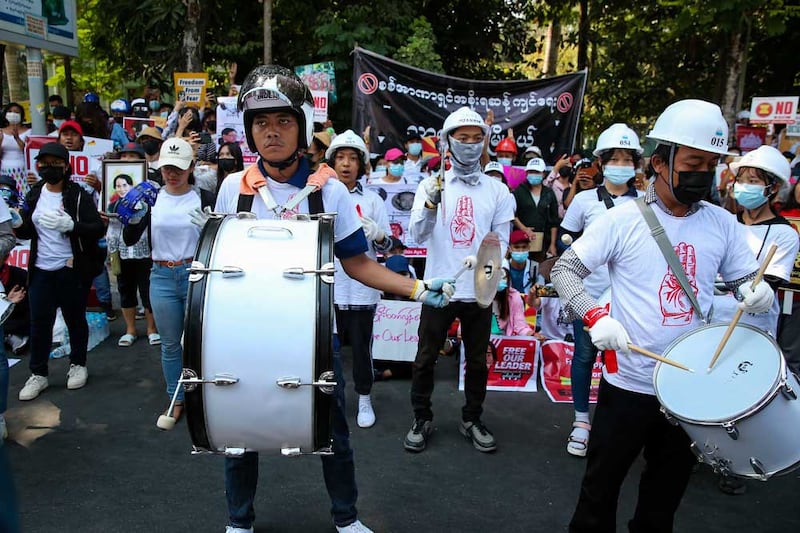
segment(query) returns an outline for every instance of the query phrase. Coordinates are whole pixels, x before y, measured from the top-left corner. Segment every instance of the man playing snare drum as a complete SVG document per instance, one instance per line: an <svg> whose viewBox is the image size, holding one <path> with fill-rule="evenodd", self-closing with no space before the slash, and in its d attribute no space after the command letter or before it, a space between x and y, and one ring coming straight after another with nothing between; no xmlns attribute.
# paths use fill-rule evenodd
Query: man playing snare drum
<svg viewBox="0 0 800 533"><path fill-rule="evenodd" d="M579 501L569 527L569 532L615 532L617 503L620 487L633 461L643 449L646 466L640 481L638 505L629 526L630 532L672 532L674 515L685 490L695 458L689 448L690 441L682 428L670 424L660 412L653 384L654 361L628 351L629 342L660 354L678 336L702 325L703 321L670 269L635 200L608 211L603 224L592 224L560 259L550 274L569 319L582 319L588 325L592 343L600 349L623 352L617 359L618 371L604 367ZM718 106L699 100L685 100L672 104L660 115L649 137L659 142L651 159L655 179L643 197L664 229L697 299L700 312L707 316L712 304L714 279L719 271L727 285L739 292L742 310L754 314L769 310L774 294L765 282L750 290L750 283L759 267L748 249L742 228L731 214L703 200L710 192L719 156L727 153L728 126ZM584 290L583 279L603 264L609 265L614 319ZM714 348L708 350L709 363Z"/></svg>
<svg viewBox="0 0 800 533"><path fill-rule="evenodd" d="M445 306L454 291L454 280L436 279L424 282L397 275L366 256L368 244L356 209L345 186L338 180L326 180L336 172L326 166L312 177L307 161L302 156L312 139L314 106L310 91L292 71L278 66L259 66L249 73L240 90L237 106L243 115L248 146L261 156L257 164L227 177L220 187L216 205L216 212L252 211L261 219L280 218L265 204L265 196L270 197L276 205L283 206L309 183L321 187L322 212L337 212L334 228L334 251L349 276L369 286L388 292L410 297L427 305ZM339 532L366 533L372 531L359 521L355 505L357 497L353 458L344 410L344 382L339 361L334 359L334 371L337 384L333 406L333 455L322 456L323 474L332 503L333 520ZM255 515L253 506L258 475L258 454L249 452L240 458L225 458L225 481L229 515L228 533L252 532ZM311 201L307 198L299 204L296 212L309 214ZM196 212L194 216L200 225L209 214ZM259 191L263 186L268 192Z"/></svg>

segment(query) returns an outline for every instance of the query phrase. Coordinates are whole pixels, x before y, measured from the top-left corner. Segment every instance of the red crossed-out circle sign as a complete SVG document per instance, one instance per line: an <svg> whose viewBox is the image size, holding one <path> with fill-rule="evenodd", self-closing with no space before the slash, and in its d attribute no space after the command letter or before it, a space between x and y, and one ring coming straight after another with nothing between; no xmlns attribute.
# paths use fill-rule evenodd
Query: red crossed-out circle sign
<svg viewBox="0 0 800 533"><path fill-rule="evenodd" d="M564 113L570 110L572 106L573 102L573 98L572 94L567 92L563 92L558 96L556 104L558 111Z"/></svg>
<svg viewBox="0 0 800 533"><path fill-rule="evenodd" d="M365 73L358 78L357 85L360 91L364 94L368 95L373 94L377 90L378 84L378 79L374 74L370 73Z"/></svg>

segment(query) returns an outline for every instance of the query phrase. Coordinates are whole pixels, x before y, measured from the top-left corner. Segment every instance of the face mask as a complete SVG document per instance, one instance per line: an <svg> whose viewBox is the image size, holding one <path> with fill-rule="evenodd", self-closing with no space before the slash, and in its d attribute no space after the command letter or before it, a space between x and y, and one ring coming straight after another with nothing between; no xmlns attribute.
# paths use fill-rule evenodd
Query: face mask
<svg viewBox="0 0 800 533"><path fill-rule="evenodd" d="M404 170L404 164L400 163L396 164L393 163L389 165L388 169L388 173L395 177L402 177Z"/></svg>
<svg viewBox="0 0 800 533"><path fill-rule="evenodd" d="M163 111L158 115L162 118L168 118L169 114L169 112L165 111Z"/></svg>
<svg viewBox="0 0 800 533"><path fill-rule="evenodd" d="M500 292L507 290L508 284L506 280L502 280L498 282L497 291Z"/></svg>
<svg viewBox="0 0 800 533"><path fill-rule="evenodd" d="M513 162L511 158L497 158L497 162L505 166L512 166Z"/></svg>
<svg viewBox="0 0 800 533"><path fill-rule="evenodd" d="M219 158L218 161L218 166L225 172L230 172L234 170L236 162L235 159L227 158Z"/></svg>
<svg viewBox="0 0 800 533"><path fill-rule="evenodd" d="M53 122L56 128L56 129L60 128L62 124L67 120L63 119L54 119Z"/></svg>
<svg viewBox="0 0 800 533"><path fill-rule="evenodd" d="M159 141L145 141L141 143L142 147L146 154L152 156L158 153L160 149Z"/></svg>
<svg viewBox="0 0 800 533"><path fill-rule="evenodd" d="M313 154L307 151L304 155L305 159L312 165L316 164L316 159L315 161L316 153Z"/></svg>
<svg viewBox="0 0 800 533"><path fill-rule="evenodd" d="M745 184L735 183L733 192L735 200L746 209L754 209L763 205L769 199L764 194L765 187L752 184Z"/></svg>
<svg viewBox="0 0 800 533"><path fill-rule="evenodd" d="M56 184L64 180L65 176L65 170L63 167L51 166L39 168L39 174L43 180L47 183L52 184Z"/></svg>
<svg viewBox="0 0 800 533"><path fill-rule="evenodd" d="M532 185L539 185L542 183L543 179L543 175L541 174L528 174L526 177L529 184Z"/></svg>
<svg viewBox="0 0 800 533"><path fill-rule="evenodd" d="M7 111L6 116L7 121L11 124L19 124L21 121L21 114L14 112L8 112Z"/></svg>
<svg viewBox="0 0 800 533"><path fill-rule="evenodd" d="M626 183L627 181L635 176L635 170L633 167L623 166L606 166L603 170L603 176L611 183L615 185L621 185Z"/></svg>
<svg viewBox="0 0 800 533"><path fill-rule="evenodd" d="M410 155L415 156L419 156L422 151L422 144L420 143L410 143L408 146L408 151Z"/></svg>
<svg viewBox="0 0 800 533"><path fill-rule="evenodd" d="M151 100L148 104L150 110L155 111L159 110L160 108L160 104L159 102L155 100Z"/></svg>
<svg viewBox="0 0 800 533"><path fill-rule="evenodd" d="M685 205L689 206L705 198L709 192L715 176L715 171L683 171L678 173L678 185L673 187L673 194L677 201Z"/></svg>
<svg viewBox="0 0 800 533"><path fill-rule="evenodd" d="M10 189L6 188L0 188L0 198L1 198L5 201L8 206L11 206L13 198L15 192Z"/></svg>
<svg viewBox="0 0 800 533"><path fill-rule="evenodd" d="M210 120L206 122L206 127L207 131L216 131L217 122L213 120Z"/></svg>
<svg viewBox="0 0 800 533"><path fill-rule="evenodd" d="M466 183L473 184L477 183L481 175L480 160L484 145L482 142L474 143L463 143L449 136L449 145L452 156L451 160L452 164L452 168L456 176Z"/></svg>
<svg viewBox="0 0 800 533"><path fill-rule="evenodd" d="M212 168L207 165L199 165L194 168L193 173L196 179L200 179L211 180L216 179L216 171Z"/></svg>
<svg viewBox="0 0 800 533"><path fill-rule="evenodd" d="M380 166L376 166L373 170L373 174L378 175L386 175L387 171L387 167L382 165Z"/></svg>
<svg viewBox="0 0 800 533"><path fill-rule="evenodd" d="M528 260L529 255L527 251L515 251L510 253L512 260L518 263L524 262Z"/></svg>

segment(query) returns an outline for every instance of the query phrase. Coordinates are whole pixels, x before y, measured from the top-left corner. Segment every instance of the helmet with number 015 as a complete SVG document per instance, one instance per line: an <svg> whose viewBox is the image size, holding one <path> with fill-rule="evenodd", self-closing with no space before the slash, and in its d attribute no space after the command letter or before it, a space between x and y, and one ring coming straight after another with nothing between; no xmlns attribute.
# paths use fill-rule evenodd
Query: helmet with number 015
<svg viewBox="0 0 800 533"><path fill-rule="evenodd" d="M499 142L495 148L495 152L509 152L515 155L518 153L518 150L515 142L510 138L506 137Z"/></svg>
<svg viewBox="0 0 800 533"><path fill-rule="evenodd" d="M159 189L153 184L149 182L142 182L130 189L126 195L117 202L117 207L116 212L122 224L127 225L131 218L142 208L142 204L146 204L151 207L155 204Z"/></svg>
<svg viewBox="0 0 800 533"><path fill-rule="evenodd" d="M130 113L130 104L126 99L122 98L113 101L110 105L110 109L113 114L113 112Z"/></svg>
<svg viewBox="0 0 800 533"><path fill-rule="evenodd" d="M734 174L738 174L740 168L754 168L763 170L779 179L785 183L789 182L791 171L790 163L788 161L778 149L768 145L763 145L755 150L749 152L743 156L736 162L730 163L729 167Z"/></svg>
<svg viewBox="0 0 800 533"><path fill-rule="evenodd" d="M639 155L643 153L637 134L624 123L614 123L599 135L593 155L599 157L601 153L608 150L621 149L635 150Z"/></svg>
<svg viewBox="0 0 800 533"><path fill-rule="evenodd" d="M485 136L489 134L489 127L478 113L466 106L458 109L452 113L445 119L442 131L442 136L445 143L449 143L449 138L450 134L460 127L469 126L476 126L480 128Z"/></svg>
<svg viewBox="0 0 800 533"><path fill-rule="evenodd" d="M352 149L360 153L361 160L366 165L369 161L369 153L363 139L352 130L348 130L335 137L326 151L325 156L329 163L335 155L336 151L340 149L347 148Z"/></svg>
<svg viewBox="0 0 800 533"><path fill-rule="evenodd" d="M728 155L728 125L718 105L706 101L694 99L689 99L676 102L667 107L661 114L647 137L663 144L688 147L707 152Z"/></svg>
<svg viewBox="0 0 800 533"><path fill-rule="evenodd" d="M252 133L253 118L260 112L287 111L295 115L299 123L298 149L305 149L309 147L313 137L314 102L310 90L294 72L284 67L275 65L263 65L255 68L247 75L241 87L238 97L237 104L239 111L243 113L245 132L249 148L254 152L258 152Z"/></svg>

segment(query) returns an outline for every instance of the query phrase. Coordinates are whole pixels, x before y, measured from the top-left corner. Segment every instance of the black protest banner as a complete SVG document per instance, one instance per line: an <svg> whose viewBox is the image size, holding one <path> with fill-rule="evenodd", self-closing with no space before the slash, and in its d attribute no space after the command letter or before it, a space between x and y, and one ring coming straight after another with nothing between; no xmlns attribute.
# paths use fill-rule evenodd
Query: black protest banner
<svg viewBox="0 0 800 533"><path fill-rule="evenodd" d="M485 117L490 110L495 114L491 134L491 152L511 127L519 150L534 145L541 149L546 160L552 164L554 155L573 151L581 111L586 80L586 71L544 79L516 81L478 81L441 75L406 65L361 48L355 48L354 71L353 127L360 134L370 125L370 148L373 155L382 154L391 147L402 147L407 132L415 131L422 136L437 136L446 116L462 106L468 106Z"/></svg>

